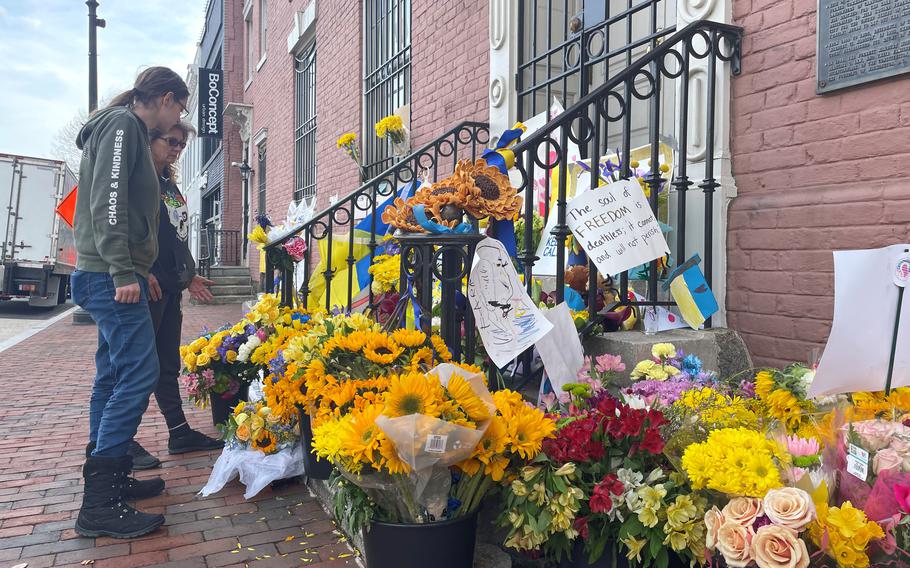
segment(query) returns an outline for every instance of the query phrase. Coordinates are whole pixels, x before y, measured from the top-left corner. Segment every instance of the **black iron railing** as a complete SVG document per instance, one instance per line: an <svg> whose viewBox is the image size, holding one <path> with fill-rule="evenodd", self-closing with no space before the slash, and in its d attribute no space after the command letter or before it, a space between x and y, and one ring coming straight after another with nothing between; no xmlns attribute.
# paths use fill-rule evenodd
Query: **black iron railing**
<svg viewBox="0 0 910 568"><path fill-rule="evenodd" d="M459 160L479 158L489 141L488 124L466 120L409 155L314 217L289 235L268 245L267 250L279 246L296 234L305 240L307 248L303 262L303 279L298 288L304 301L308 303L310 292L314 285L312 278L322 278L325 285L324 306L318 307L351 309L354 297L361 291L355 280L354 264L360 259L354 256L355 246L366 246L371 264L383 235L377 234L377 225L381 223L379 206L395 195L402 185L425 178L433 182L451 173ZM275 292L276 271L280 272L277 279L281 288L282 301L287 305L293 302L295 289L292 271L275 267L267 253L264 288L268 292ZM333 248L340 237L348 253L340 268L332 261ZM342 282L345 290L340 297L333 293L333 280L345 267L347 271L346 282ZM313 274L319 253L318 243L325 240L326 263L320 274ZM368 229L360 237L354 227L365 218L371 219ZM369 308L376 308L376 296L371 288L367 296Z"/></svg>
<svg viewBox="0 0 910 568"><path fill-rule="evenodd" d="M215 266L241 266L243 235L241 230L234 230L218 229L211 225L206 225L200 231L200 256L198 261L197 272L204 277L210 276L210 269Z"/></svg>
<svg viewBox="0 0 910 568"><path fill-rule="evenodd" d="M517 168L523 179L519 192L525 192L525 219L531 219L539 196L534 194L543 190L544 219L550 214L551 188L548 183L542 190L534 188L535 170L556 171L556 223L553 233L560 244L571 234L566 219L569 156L567 150L570 141L579 147L582 155L590 159L590 188L606 185L596 164L607 156L616 154L621 168L618 177L627 179L632 176L632 114L644 107L648 116L649 171L643 177L650 190L650 206L657 213L660 188L666 185L659 169L661 142L675 139L676 155L670 186L676 197L675 238L674 264L685 262L688 253L699 252L704 262L702 266L709 286L712 281L714 228L713 223L714 194L719 185L715 175L715 121L718 75L728 63L733 74L739 74L742 28L709 21L697 21L660 41L654 36L649 51L514 147ZM697 60L705 60L706 71L704 103L703 122L694 126L705 136L703 177L698 185L704 200L703 251L687 250L686 224L688 195L695 183L688 175L689 160L687 154L691 123L690 70ZM629 301L629 273L620 274L619 303L652 306L673 304L672 300L659 298L658 282L660 267L657 260L649 262L645 300ZM532 290L534 267L539 258L532 246L532 223L525 223L524 249L518 252L528 290ZM589 283L586 301L591 322L597 322L597 268L589 261ZM564 302L565 273L557 268L555 279L556 302ZM666 108L662 94L669 88L678 89L673 108ZM556 248L556 267L564 267L567 253L563 246ZM666 113L675 113L672 132L661 131ZM618 135L620 148L611 148L607 143Z"/></svg>

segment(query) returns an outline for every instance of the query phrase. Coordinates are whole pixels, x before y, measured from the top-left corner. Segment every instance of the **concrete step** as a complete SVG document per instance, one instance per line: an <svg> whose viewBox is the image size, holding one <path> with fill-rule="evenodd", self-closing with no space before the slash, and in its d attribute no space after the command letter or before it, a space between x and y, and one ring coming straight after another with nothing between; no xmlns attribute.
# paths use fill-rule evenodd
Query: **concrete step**
<svg viewBox="0 0 910 568"><path fill-rule="evenodd" d="M215 286L229 286L244 285L249 286L252 284L252 280L249 275L244 276L214 276L209 278L215 282Z"/></svg>
<svg viewBox="0 0 910 568"><path fill-rule="evenodd" d="M227 277L236 277L249 276L250 274L249 268L245 266L218 266L209 268L210 277L215 278L224 276Z"/></svg>
<svg viewBox="0 0 910 568"><path fill-rule="evenodd" d="M214 296L224 296L239 295L252 296L252 287L249 283L237 285L222 285L221 281L219 280L216 285L211 286L210 290Z"/></svg>
<svg viewBox="0 0 910 568"><path fill-rule="evenodd" d="M241 304L247 301L255 300L255 296L252 294L247 295L235 295L215 296L212 301L207 303L207 305L218 305ZM190 302L194 304L200 304L200 303L190 298Z"/></svg>

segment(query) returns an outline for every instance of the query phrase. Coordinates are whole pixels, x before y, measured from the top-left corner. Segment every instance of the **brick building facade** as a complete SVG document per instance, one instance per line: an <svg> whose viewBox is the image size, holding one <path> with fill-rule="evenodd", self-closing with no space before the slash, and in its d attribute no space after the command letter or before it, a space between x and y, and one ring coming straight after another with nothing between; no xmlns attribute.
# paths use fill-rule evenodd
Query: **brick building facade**
<svg viewBox="0 0 910 568"><path fill-rule="evenodd" d="M733 168L739 195L730 208L728 244L729 281L727 306L730 326L740 332L757 362L779 365L806 360L812 349L825 345L833 312L833 250L878 247L907 241L910 236L910 172L905 165L910 151L910 78L904 75L822 95L815 94L817 0L734 0L733 22L744 27L742 75L732 80Z"/></svg>

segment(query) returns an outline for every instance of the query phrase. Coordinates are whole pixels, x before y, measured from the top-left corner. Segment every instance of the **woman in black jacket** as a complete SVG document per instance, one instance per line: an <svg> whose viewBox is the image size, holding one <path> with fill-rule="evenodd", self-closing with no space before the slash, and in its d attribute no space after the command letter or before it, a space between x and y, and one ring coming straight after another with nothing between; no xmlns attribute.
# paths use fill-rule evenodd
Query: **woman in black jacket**
<svg viewBox="0 0 910 568"><path fill-rule="evenodd" d="M156 335L156 342L160 371L155 397L160 410L164 416L169 430L168 452L172 454L219 449L223 443L190 428L183 410L178 381L180 366L179 348L181 341L182 315L181 303L183 291L188 288L191 297L202 302L209 302L213 297L208 288L213 282L196 274L194 261L188 246L189 218L185 199L176 185L174 165L194 130L192 126L179 122L166 133L152 131L151 152L161 189L160 218L158 236L159 254L151 269L149 306ZM149 469L160 466L160 460L143 449L136 441L130 447L134 469Z"/></svg>

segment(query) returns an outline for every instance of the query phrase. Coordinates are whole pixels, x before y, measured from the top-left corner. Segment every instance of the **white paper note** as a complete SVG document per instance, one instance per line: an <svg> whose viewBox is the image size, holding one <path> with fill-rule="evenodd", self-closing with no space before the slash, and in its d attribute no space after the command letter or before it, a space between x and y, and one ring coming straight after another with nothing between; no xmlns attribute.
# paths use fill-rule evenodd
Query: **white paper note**
<svg viewBox="0 0 910 568"><path fill-rule="evenodd" d="M552 330L536 342L536 346L555 392L562 392L562 386L576 381L578 372L584 364L584 355L583 348L570 311L566 302L542 313L553 326Z"/></svg>
<svg viewBox="0 0 910 568"><path fill-rule="evenodd" d="M615 275L663 256L669 252L663 233L638 182L633 180L622 180L586 192L572 200L567 207L566 222L602 275Z"/></svg>
<svg viewBox="0 0 910 568"><path fill-rule="evenodd" d="M899 289L894 282L894 269L901 255L910 245L904 244L877 249L841 251L834 252L835 281L834 315L831 332L817 371L808 393L811 397L841 393L863 391L881 391L885 388L893 334ZM910 386L910 298L904 298L891 387Z"/></svg>
<svg viewBox="0 0 910 568"><path fill-rule="evenodd" d="M487 353L498 367L503 367L551 330L553 326L544 316L527 295L509 256L501 242L487 237L477 245L469 278L468 295L478 330Z"/></svg>

